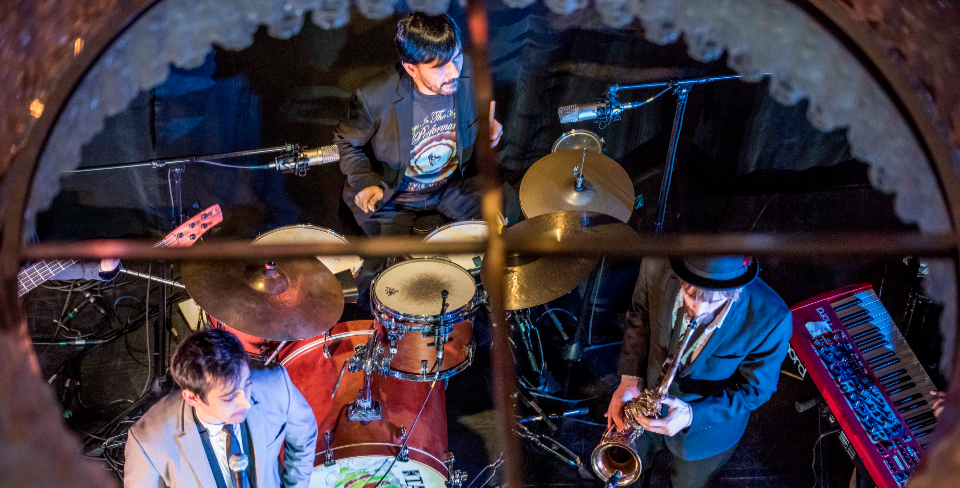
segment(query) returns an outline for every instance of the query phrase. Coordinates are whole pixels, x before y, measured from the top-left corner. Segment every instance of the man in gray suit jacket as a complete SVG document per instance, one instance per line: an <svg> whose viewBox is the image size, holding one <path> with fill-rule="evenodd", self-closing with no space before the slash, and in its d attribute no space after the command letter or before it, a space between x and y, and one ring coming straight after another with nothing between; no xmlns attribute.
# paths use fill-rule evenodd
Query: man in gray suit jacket
<svg viewBox="0 0 960 488"><path fill-rule="evenodd" d="M232 454L245 454L249 460L245 485L258 488L307 487L313 470L318 429L313 412L282 366L252 369L247 365L247 355L238 339L224 330L206 330L191 335L180 344L171 362L171 375L183 389L172 393L153 406L129 431L125 452L124 487L175 487L234 488L229 460ZM283 465L278 458L282 448L284 455Z"/></svg>
<svg viewBox="0 0 960 488"><path fill-rule="evenodd" d="M683 259L644 259L634 293L632 307L628 315L619 367L621 382L608 407L608 423L623 428L621 415L623 404L639 395L640 388L657 388L664 359L675 356L692 318L699 319L686 351L680 359L682 366L663 403L668 409L665 418L639 420L645 431L636 443L643 465L641 485L649 486L652 461L662 449L670 450L674 468L670 483L675 488L706 486L731 457L746 427L750 412L764 404L776 390L781 364L785 357L791 332L791 314L782 299L757 276L759 268L757 261L741 256Z"/></svg>

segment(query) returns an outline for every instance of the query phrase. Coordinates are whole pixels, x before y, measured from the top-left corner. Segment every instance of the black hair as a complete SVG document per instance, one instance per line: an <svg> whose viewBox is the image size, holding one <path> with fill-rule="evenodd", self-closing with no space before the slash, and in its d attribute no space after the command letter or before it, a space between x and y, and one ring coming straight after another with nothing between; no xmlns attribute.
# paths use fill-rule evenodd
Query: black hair
<svg viewBox="0 0 960 488"><path fill-rule="evenodd" d="M436 65L444 65L451 61L458 50L462 49L460 29L450 16L446 14L432 16L419 12L413 12L403 17L398 23L397 33L395 39L397 49L401 63L418 64L432 62Z"/></svg>
<svg viewBox="0 0 960 488"><path fill-rule="evenodd" d="M232 384L238 388L243 369L243 365L247 363L248 355L239 339L231 333L224 330L215 329L196 332L183 340L177 348L171 361L170 373L180 387L193 393L206 403L207 394L214 386Z"/></svg>

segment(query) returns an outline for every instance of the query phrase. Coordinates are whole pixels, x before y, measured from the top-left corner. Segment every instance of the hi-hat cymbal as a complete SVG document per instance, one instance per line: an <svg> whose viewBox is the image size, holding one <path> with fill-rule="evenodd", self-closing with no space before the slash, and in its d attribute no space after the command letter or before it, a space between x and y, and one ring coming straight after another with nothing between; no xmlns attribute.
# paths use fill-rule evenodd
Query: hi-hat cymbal
<svg viewBox="0 0 960 488"><path fill-rule="evenodd" d="M270 340L285 341L305 339L324 333L335 325L343 312L344 302L343 292L337 279L325 265L315 258L277 260L274 269L263 261L201 261L184 263L182 270L183 281L190 295L200 307L230 327L244 333Z"/></svg>
<svg viewBox="0 0 960 488"><path fill-rule="evenodd" d="M507 255L505 272L505 310L515 310L533 307L561 297L575 288L587 278L600 260L593 258L547 257L515 255ZM508 241L544 240L579 243L583 248L603 240L612 240L623 243L628 243L638 238L637 234L626 224L611 216L595 212L565 211L541 215L521 222L502 231L503 238ZM485 260L481 268L481 281L487 284L490 280L489 267Z"/></svg>
<svg viewBox="0 0 960 488"><path fill-rule="evenodd" d="M528 169L521 182L519 193L522 210L527 217L533 217L552 212L571 210L593 211L613 216L626 223L632 213L635 195L630 177L618 163L610 158L594 151L570 150L562 150L550 154L540 159ZM576 182L575 169L583 162L584 185L581 191L575 190Z"/></svg>

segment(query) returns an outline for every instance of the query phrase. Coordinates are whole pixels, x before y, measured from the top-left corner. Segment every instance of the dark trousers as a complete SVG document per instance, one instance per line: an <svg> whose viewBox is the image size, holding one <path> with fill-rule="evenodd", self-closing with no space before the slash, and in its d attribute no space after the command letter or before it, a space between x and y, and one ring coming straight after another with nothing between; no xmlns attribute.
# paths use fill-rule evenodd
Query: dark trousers
<svg viewBox="0 0 960 488"><path fill-rule="evenodd" d="M665 436L648 432L643 432L636 443L643 467L639 483L642 488L649 488L653 464L660 452L664 451L672 458L673 468L669 481L672 488L699 488L707 486L729 460L736 449L736 444L728 450L704 459L693 461L685 460L675 455L667 449L664 441Z"/></svg>
<svg viewBox="0 0 960 488"><path fill-rule="evenodd" d="M447 185L435 190L415 193L405 192L397 192L365 221L361 225L364 232L371 237L381 236L410 235L417 215L423 212L434 211L453 221L476 220L481 219L481 189L482 182L479 176L463 179L455 175ZM385 269L387 257L364 257L364 264L357 278L358 286L358 306L372 312L371 306L370 287L375 278Z"/></svg>

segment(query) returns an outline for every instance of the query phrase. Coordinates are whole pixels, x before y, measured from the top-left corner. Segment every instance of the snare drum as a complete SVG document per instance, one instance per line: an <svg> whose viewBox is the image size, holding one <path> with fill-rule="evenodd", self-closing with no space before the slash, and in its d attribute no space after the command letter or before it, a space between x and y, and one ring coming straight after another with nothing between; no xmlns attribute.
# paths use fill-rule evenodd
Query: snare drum
<svg viewBox="0 0 960 488"><path fill-rule="evenodd" d="M345 244L349 243L347 239L331 229L303 224L277 228L260 235L252 243L257 244L309 244L318 243ZM357 256L316 256L333 274L348 270L356 277L363 263L362 259Z"/></svg>
<svg viewBox="0 0 960 488"><path fill-rule="evenodd" d="M462 371L472 363L474 348L472 337L473 318L477 303L474 277L460 266L441 259L424 258L405 261L386 269L371 285L371 298L374 317L383 325L393 355L390 365L390 376L411 381L430 381L447 378ZM443 341L443 361L438 366L436 342ZM441 316L443 290L448 291L446 312Z"/></svg>
<svg viewBox="0 0 960 488"><path fill-rule="evenodd" d="M573 129L561 135L554 143L551 152L556 152L562 150L581 150L585 149L603 154L604 144L604 139L595 133L588 130L578 129Z"/></svg>
<svg viewBox="0 0 960 488"><path fill-rule="evenodd" d="M354 354L355 348L366 343L373 332L374 321L355 321L336 324L330 334L294 342L280 354L280 361L285 367L293 383L307 400L314 412L319 430L316 455L310 487L372 487L382 474L386 477L380 487L419 486L443 488L450 472L444 462L447 448L447 430L444 389L440 386L434 389L407 443L409 461L396 463L388 475L386 469L397 454L403 442L401 430L409 431L431 387L426 383L414 384L373 374L371 381L372 396L381 403L381 419L364 423L347 421L346 408L356 397L363 384L364 374L346 372L333 398L333 388L343 362Z"/></svg>
<svg viewBox="0 0 960 488"><path fill-rule="evenodd" d="M487 238L488 232L488 227L485 221L463 221L448 224L435 230L425 238L423 242L460 242L481 241ZM479 273L483 253L476 254L439 255L431 256L414 256L418 257L430 257L449 261L462 267L476 277Z"/></svg>

